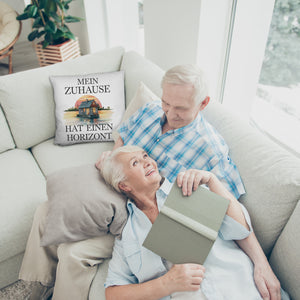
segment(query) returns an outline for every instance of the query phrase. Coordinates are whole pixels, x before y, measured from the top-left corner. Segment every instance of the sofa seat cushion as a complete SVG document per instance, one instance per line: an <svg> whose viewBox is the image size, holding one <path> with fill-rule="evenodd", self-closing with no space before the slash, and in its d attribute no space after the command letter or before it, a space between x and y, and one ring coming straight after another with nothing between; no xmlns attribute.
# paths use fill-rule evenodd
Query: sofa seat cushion
<svg viewBox="0 0 300 300"><path fill-rule="evenodd" d="M63 146L55 145L53 139L50 139L32 148L32 152L40 167L45 176L49 175L56 171L66 168L78 166L88 164L94 164L97 160L102 152L105 151L111 150L114 144L113 142L90 143L88 144L79 144L67 146Z"/></svg>
<svg viewBox="0 0 300 300"><path fill-rule="evenodd" d="M4 76L0 77L0 103L6 116L16 144L18 148L25 149L29 148L41 142L53 137L55 133L55 117L53 92L49 76L62 75L71 75L118 71L120 67L124 49L120 47L119 47L83 56L64 62L44 67L17 73L12 76Z"/></svg>
<svg viewBox="0 0 300 300"><path fill-rule="evenodd" d="M227 109L218 103L210 103L203 113L207 119L222 135L229 146L231 156L238 168L247 193L240 198L241 202L246 206L250 214L255 232L266 254L269 255L271 250L291 215L300 197L300 160L267 138Z"/></svg>
<svg viewBox="0 0 300 300"><path fill-rule="evenodd" d="M0 153L1 153L7 150L12 149L15 147L10 131L1 107L0 108L0 138L1 136L0 143Z"/></svg>
<svg viewBox="0 0 300 300"><path fill-rule="evenodd" d="M100 264L99 264L96 275L92 283L89 294L89 300L105 300L105 292L104 283L105 283L108 271L108 266L111 259L107 259L103 259L105 260Z"/></svg>
<svg viewBox="0 0 300 300"><path fill-rule="evenodd" d="M46 200L46 182L44 177L30 152L27 150L14 149L0 154L0 181L1 185L0 194L1 203L0 216L0 235L1 239L0 248L0 261L3 261L24 251L26 243L31 226L34 213L38 204Z"/></svg>

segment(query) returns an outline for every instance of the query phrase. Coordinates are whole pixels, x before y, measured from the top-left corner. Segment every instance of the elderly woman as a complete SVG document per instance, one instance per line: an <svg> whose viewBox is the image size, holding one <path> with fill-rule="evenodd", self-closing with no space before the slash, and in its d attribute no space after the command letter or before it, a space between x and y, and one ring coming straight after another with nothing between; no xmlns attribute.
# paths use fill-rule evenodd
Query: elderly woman
<svg viewBox="0 0 300 300"><path fill-rule="evenodd" d="M125 146L115 149L103 162L101 170L102 175L106 182L114 187L117 191L125 193L130 199L127 204L129 217L120 240L116 239L105 285L106 289L106 299L168 299L172 298L181 299L262 299L253 278L253 264L246 254L233 241L245 239L251 234L250 218L246 210L223 186L214 174L206 171L195 170L179 173L177 183L185 195L192 189L196 190L199 185L206 184L210 190L229 199L230 204L219 232L219 236L214 245L203 266L198 264L179 264L173 265L149 250L143 247L142 244L151 228L171 188L171 184L159 174L156 162L148 156L146 152L136 146ZM273 299L282 299L278 293Z"/></svg>

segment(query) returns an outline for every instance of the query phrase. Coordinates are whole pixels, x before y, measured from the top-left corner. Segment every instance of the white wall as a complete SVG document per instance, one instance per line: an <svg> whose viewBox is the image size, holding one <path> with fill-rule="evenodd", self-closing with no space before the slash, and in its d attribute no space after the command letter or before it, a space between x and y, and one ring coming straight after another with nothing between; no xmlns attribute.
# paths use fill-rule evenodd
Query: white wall
<svg viewBox="0 0 300 300"><path fill-rule="evenodd" d="M145 41L145 56L156 63L163 69L167 69L176 64L191 63L191 64L196 63L197 58L199 30L201 1L197 0L144 0L144 19Z"/></svg>
<svg viewBox="0 0 300 300"><path fill-rule="evenodd" d="M138 0L106 0L107 10L107 15L108 37L108 47L123 46L127 50L134 50L138 49L139 45L139 30L138 7Z"/></svg>
<svg viewBox="0 0 300 300"><path fill-rule="evenodd" d="M214 0L144 0L145 43L145 56L156 63L165 70L175 65L189 63L198 65L204 70L209 82L210 98L219 100L224 64L232 1Z"/></svg>

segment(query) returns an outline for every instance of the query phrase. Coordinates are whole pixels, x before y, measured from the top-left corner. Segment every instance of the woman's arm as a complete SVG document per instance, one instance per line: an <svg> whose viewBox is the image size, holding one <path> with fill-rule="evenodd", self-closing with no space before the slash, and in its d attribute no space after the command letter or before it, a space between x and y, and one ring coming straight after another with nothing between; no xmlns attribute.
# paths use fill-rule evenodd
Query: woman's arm
<svg viewBox="0 0 300 300"><path fill-rule="evenodd" d="M102 153L101 154L99 158L95 164L95 165L98 170L101 170L101 166L103 162L106 158L106 157L110 155L112 151L105 151ZM121 137L119 136L117 140L114 145L113 150L115 150L115 149L120 147L124 145L124 143Z"/></svg>
<svg viewBox="0 0 300 300"><path fill-rule="evenodd" d="M273 272L265 255L256 237L254 232L251 232L247 238L240 240L234 240L239 246L248 256L252 261L254 265L254 280L263 299L279 300L281 299L280 292L280 283ZM191 169L185 172L179 173L177 180L178 186L182 187L183 194L189 195L201 184L206 184L210 190L230 200L230 203L226 214L249 230L249 227L244 216L240 203L237 200L223 185L213 173L205 171Z"/></svg>
<svg viewBox="0 0 300 300"><path fill-rule="evenodd" d="M120 286L111 286L105 289L106 300L120 300L118 299L127 300L156 300L172 294L172 293L182 291L194 291L198 290L203 279L205 270L202 265L194 264L180 264L176 265L173 265L171 269L164 275L158 278L139 284L131 284Z"/></svg>

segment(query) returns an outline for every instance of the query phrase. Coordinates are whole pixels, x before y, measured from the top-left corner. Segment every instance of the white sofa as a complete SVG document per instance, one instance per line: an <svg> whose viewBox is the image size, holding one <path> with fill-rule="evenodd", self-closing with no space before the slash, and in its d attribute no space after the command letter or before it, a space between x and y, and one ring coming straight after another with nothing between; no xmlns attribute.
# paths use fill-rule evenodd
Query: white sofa
<svg viewBox="0 0 300 300"><path fill-rule="evenodd" d="M48 75L65 75L114 71L121 69L125 71L126 106L132 98L141 80L155 93L161 96L160 81L164 71L134 52L124 53L124 48L118 47L82 57L63 63L0 77L0 201L1 205L0 216L0 288L17 280L18 273L34 212L39 203L47 200L45 177L55 171L60 169L94 162L102 151L109 149L114 145L110 142L83 144L68 146L60 146L54 145L55 122L53 94ZM267 256L284 289L295 299L300 299L300 231L300 160L279 147L245 123L218 103L211 102L203 114L221 133L230 147L231 155L238 167L247 192L240 200L249 210L256 234ZM105 299L103 285L107 269L108 259L99 268L90 292L90 299Z"/></svg>

